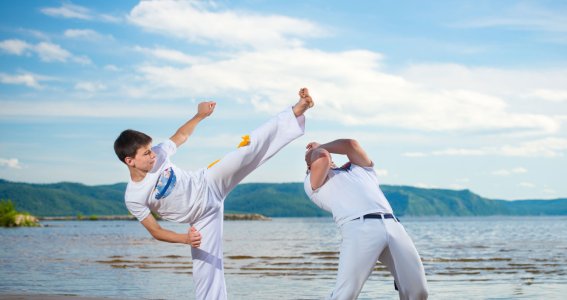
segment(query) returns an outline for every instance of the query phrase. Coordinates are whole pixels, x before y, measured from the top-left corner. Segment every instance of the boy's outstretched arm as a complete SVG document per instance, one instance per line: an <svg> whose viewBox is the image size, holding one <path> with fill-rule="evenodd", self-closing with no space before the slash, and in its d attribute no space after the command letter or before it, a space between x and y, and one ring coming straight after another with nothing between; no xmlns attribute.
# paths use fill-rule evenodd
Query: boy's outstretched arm
<svg viewBox="0 0 567 300"><path fill-rule="evenodd" d="M199 247L201 242L201 234L193 227L190 228L187 234L181 234L162 228L153 216L150 213L141 223L156 240L172 243L178 243L189 244L193 247Z"/></svg>
<svg viewBox="0 0 567 300"><path fill-rule="evenodd" d="M178 147L182 145L188 138L193 132L198 123L204 119L212 114L216 106L216 102L212 101L207 102L202 102L198 104L198 110L194 117L192 118L179 128L174 135L170 138Z"/></svg>

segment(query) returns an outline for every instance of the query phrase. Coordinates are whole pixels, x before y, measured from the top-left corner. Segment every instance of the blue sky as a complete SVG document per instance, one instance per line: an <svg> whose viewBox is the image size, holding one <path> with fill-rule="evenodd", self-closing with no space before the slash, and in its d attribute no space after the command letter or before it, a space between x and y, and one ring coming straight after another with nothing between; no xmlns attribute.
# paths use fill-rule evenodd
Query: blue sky
<svg viewBox="0 0 567 300"><path fill-rule="evenodd" d="M358 139L375 162L382 183L433 188L469 189L485 197L501 199L541 199L567 197L567 9L565 1L360 1L348 3L343 1L49 1L0 1L0 179L41 183L67 181L95 184L123 182L129 177L126 169L115 157L111 146L116 136L126 127L144 131L159 141L167 138L193 114L199 100L217 100L216 114L199 125L193 137L177 153L173 162L186 169L196 169L207 165L235 147L243 135L297 99L297 89L309 86L317 105L308 114L307 133L248 178L246 182L299 182L304 176L303 154L306 143L348 137Z"/></svg>

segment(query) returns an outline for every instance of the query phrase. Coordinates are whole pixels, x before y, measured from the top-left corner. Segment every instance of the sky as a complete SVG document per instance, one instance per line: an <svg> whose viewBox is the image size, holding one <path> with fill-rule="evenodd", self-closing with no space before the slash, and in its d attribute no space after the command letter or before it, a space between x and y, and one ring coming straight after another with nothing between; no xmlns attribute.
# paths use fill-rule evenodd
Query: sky
<svg viewBox="0 0 567 300"><path fill-rule="evenodd" d="M166 139L195 114L198 102L212 100L218 102L214 114L199 124L195 132L171 160L178 166L192 171L203 167L237 147L240 137L298 100L298 88L309 87L316 104L307 114L306 133L247 178L244 182L302 182L306 173L303 158L306 143L313 141L322 143L341 138L356 138L372 158L382 184L463 190L468 189L484 197L509 200L566 198L567 190L567 1L274 1L252 0L230 1L0 1L0 178L11 181L36 183L77 182L92 185L126 182L129 176L126 167L114 156L113 141L127 127L148 133L156 144ZM346 157L334 156L337 165L346 161Z"/></svg>

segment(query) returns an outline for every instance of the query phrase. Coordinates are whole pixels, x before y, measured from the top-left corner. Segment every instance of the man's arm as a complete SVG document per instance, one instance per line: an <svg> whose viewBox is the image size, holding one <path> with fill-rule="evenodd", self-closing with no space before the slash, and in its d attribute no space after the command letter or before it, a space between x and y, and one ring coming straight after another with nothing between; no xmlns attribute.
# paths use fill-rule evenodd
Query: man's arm
<svg viewBox="0 0 567 300"><path fill-rule="evenodd" d="M364 150L361 146L356 140L352 139L340 139L324 144L320 145L316 143L310 143L307 147L308 149L313 148L313 149L317 148L324 149L331 153L346 155L351 163L364 167L372 167L372 162Z"/></svg>
<svg viewBox="0 0 567 300"><path fill-rule="evenodd" d="M198 104L198 110L194 117L192 118L179 128L174 135L170 138L178 147L182 145L188 138L193 132L195 128L198 124L200 122L204 119L212 114L216 106L216 102L211 101L207 102L202 102Z"/></svg>
<svg viewBox="0 0 567 300"><path fill-rule="evenodd" d="M316 190L324 184L327 179L328 172L331 167L332 163L330 153L326 150L321 148L313 149L313 150L309 149L307 155L311 156L307 159L309 160L308 164L310 172L310 182L312 190Z"/></svg>
<svg viewBox="0 0 567 300"><path fill-rule="evenodd" d="M189 244L193 247L199 247L201 240L201 236L199 232L192 226L187 234L181 234L162 228L153 216L150 213L141 223L156 240L173 243L178 243Z"/></svg>
<svg viewBox="0 0 567 300"><path fill-rule="evenodd" d="M329 169L330 169L333 164L331 157L331 153L347 155L349 161L363 167L368 167L372 166L372 162L366 153L357 141L352 139L340 139L321 145L315 142L312 142L307 145L306 161L310 171L310 178L311 188L315 190L322 186L327 179Z"/></svg>

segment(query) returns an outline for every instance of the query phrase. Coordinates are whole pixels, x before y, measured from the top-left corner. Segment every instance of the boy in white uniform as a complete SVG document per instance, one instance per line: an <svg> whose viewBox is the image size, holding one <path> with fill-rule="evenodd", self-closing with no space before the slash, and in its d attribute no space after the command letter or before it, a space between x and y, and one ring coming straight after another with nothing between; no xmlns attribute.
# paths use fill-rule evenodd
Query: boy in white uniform
<svg viewBox="0 0 567 300"><path fill-rule="evenodd" d="M305 192L316 205L332 213L335 222L341 231L342 241L340 249L339 266L336 285L329 299L356 299L379 259L392 274L398 289L400 299L427 299L428 294L424 269L416 249L410 237L394 215L391 207L381 190L373 167L373 163L359 144L353 139L340 139L321 145L315 142L308 144L305 158L308 168L308 172L304 182ZM350 162L337 169L331 159L331 153L347 155Z"/></svg>
<svg viewBox="0 0 567 300"><path fill-rule="evenodd" d="M114 148L119 159L126 164L130 172L130 178L125 195L125 202L128 209L157 240L174 243L192 244L193 278L197 299L227 299L223 268L223 251L222 247L223 225L223 203L229 192L246 176L293 140L303 135L305 121L304 112L314 105L307 89L303 88L299 91L300 99L297 104L283 111L255 130L248 136L244 136L239 148L231 152L219 161L195 172L188 172L173 165L169 159L193 132L198 123L213 113L216 102L203 102L199 104L197 114L178 129L170 139L152 148L150 136L133 130L124 130L115 141ZM162 228L150 212L156 213L166 220L193 225L187 234L179 234Z"/></svg>

